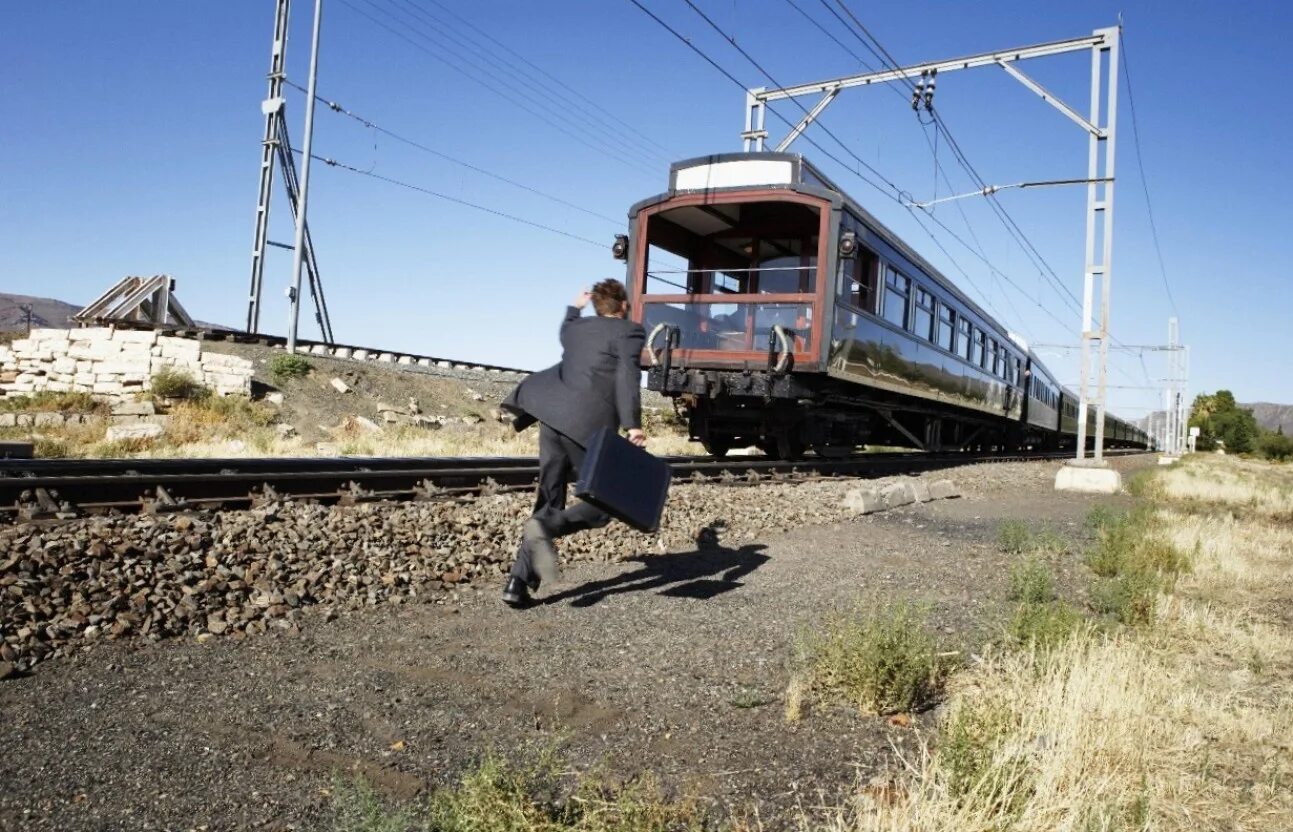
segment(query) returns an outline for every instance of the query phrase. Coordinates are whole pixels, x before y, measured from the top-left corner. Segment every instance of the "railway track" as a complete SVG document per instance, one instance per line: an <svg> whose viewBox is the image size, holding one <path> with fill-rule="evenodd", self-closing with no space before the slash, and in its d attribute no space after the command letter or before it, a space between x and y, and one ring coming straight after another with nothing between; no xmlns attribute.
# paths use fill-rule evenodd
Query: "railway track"
<svg viewBox="0 0 1293 832"><path fill-rule="evenodd" d="M287 499L343 504L385 500L443 499L490 491L529 489L538 477L538 459L483 457L471 458L140 459L72 460L0 460L0 522L25 522L68 519L107 512L158 512L212 509L242 509ZM1002 462L1069 458L1069 452L1024 452L987 455L963 453L917 453L861 454L839 459L772 460L762 457L668 457L675 480L697 480L744 484L826 477L873 477L945 468L990 461Z"/></svg>

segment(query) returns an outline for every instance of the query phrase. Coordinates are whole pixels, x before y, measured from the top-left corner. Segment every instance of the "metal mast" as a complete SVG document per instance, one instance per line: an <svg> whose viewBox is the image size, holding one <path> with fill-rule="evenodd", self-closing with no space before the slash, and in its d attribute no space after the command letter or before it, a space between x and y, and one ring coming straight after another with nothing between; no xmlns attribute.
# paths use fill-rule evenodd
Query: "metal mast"
<svg viewBox="0 0 1293 832"><path fill-rule="evenodd" d="M1094 462L1101 463L1106 397L1112 263L1115 136L1120 28L1112 27L1095 29L1090 36L935 61L775 89L755 88L747 91L744 112L744 129L741 134L745 152L764 150L768 132L764 124L768 102L807 96L821 96L775 148L784 152L845 89L930 77L949 72L995 65L1052 106L1086 132L1089 138L1084 283L1081 335L1082 350L1080 384L1079 436L1086 437L1089 409L1096 409ZM1091 52L1091 97L1089 118L1084 116L1017 67L1021 61L1080 51ZM1098 275L1100 282L1098 327L1093 325L1096 302L1094 281ZM1091 361L1093 344L1098 358L1093 391ZM1085 441L1077 442L1077 459L1082 461L1086 452Z"/></svg>
<svg viewBox="0 0 1293 832"><path fill-rule="evenodd" d="M292 285L290 291L291 314L288 333L287 351L295 352L299 317L299 298L305 246L307 202L312 153L314 114L317 89L317 76L318 60L321 26L322 0L315 0L311 51L305 119L305 135L302 153L302 169L299 192L297 200L296 222L292 276Z"/></svg>
<svg viewBox="0 0 1293 832"><path fill-rule="evenodd" d="M281 169L283 182L294 218L298 209L299 185L286 122L286 110L283 88L290 5L290 0L276 0L275 24L272 44L267 96L262 103L262 111L266 118L262 146L261 170L253 247L249 301L246 329L250 332L259 332L266 249L271 246L290 250L294 247L268 239L271 198L275 163ZM311 236L306 225L304 261L310 291L315 307L315 317L324 341L330 343L334 341L330 319L324 295Z"/></svg>

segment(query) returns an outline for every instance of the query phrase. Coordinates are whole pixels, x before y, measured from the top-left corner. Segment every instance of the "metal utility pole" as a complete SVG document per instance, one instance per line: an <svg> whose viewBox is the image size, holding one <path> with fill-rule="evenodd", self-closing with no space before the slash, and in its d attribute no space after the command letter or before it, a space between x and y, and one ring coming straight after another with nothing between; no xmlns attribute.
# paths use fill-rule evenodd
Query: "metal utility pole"
<svg viewBox="0 0 1293 832"><path fill-rule="evenodd" d="M280 170L294 220L299 209L299 183L286 120L286 104L283 94L283 83L286 76L286 51L290 14L290 0L276 0L275 23L272 43L267 95L261 106L265 117L257 208L253 247L248 311L246 329L250 332L259 332L266 252L268 247L291 249L295 247L268 239L271 200L275 164ZM304 263L315 308L315 317L324 341L331 343L334 339L311 236L307 222L304 241Z"/></svg>
<svg viewBox="0 0 1293 832"><path fill-rule="evenodd" d="M1079 436L1086 436L1089 408L1096 410L1094 462L1101 463L1106 401L1112 263L1114 175L1119 41L1119 27L1096 29L1090 36L919 64L776 89L758 88L747 90L742 137L745 152L763 151L768 133L764 123L769 102L806 96L821 96L774 149L783 152L812 124L843 90L912 79L933 80L940 73L996 65L1088 133L1088 159L1086 227L1086 248L1081 335L1082 347ZM1091 95L1089 115L1085 117L1016 66L1025 60L1087 50L1091 56ZM1093 325L1096 312L1095 280L1100 280L1099 325ZM1099 358L1092 390L1091 359L1094 347ZM1077 460L1085 457L1085 441L1077 442Z"/></svg>
<svg viewBox="0 0 1293 832"><path fill-rule="evenodd" d="M299 318L299 301L305 242L307 202L312 153L312 145L315 103L317 91L317 72L321 25L322 0L315 0L313 29L305 120L305 134L302 152L302 167L296 215L296 227L292 273L292 284L290 292L291 316L286 349L289 353L295 351Z"/></svg>
<svg viewBox="0 0 1293 832"><path fill-rule="evenodd" d="M19 309L23 312L25 317L26 335L30 336L32 331L33 311L33 304L20 304Z"/></svg>
<svg viewBox="0 0 1293 832"><path fill-rule="evenodd" d="M1169 456L1179 455L1180 448L1179 437L1181 432L1178 426L1181 408L1178 386L1179 370L1178 346L1179 328L1177 317L1170 317L1168 324L1168 341L1167 400L1165 410L1167 421L1167 444L1166 451Z"/></svg>

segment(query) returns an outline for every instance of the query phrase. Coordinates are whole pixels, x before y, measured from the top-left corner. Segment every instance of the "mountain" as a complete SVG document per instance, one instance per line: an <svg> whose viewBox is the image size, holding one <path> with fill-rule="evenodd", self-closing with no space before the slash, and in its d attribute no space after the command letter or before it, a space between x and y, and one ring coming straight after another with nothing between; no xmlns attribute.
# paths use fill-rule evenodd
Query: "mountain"
<svg viewBox="0 0 1293 832"><path fill-rule="evenodd" d="M1293 436L1293 405L1258 402L1256 403L1238 403L1239 408L1252 410L1256 423L1263 429L1273 431L1281 427L1285 435ZM1156 411L1148 417L1138 420L1134 423L1143 429L1148 429L1147 425L1152 421L1155 426L1163 425L1164 411Z"/></svg>
<svg viewBox="0 0 1293 832"><path fill-rule="evenodd" d="M1259 403L1240 404L1240 408L1251 409L1259 426L1265 429L1273 431L1281 427L1285 435L1293 436L1293 405L1258 402Z"/></svg>
<svg viewBox="0 0 1293 832"><path fill-rule="evenodd" d="M71 326L70 317L82 308L56 299L0 293L0 331L20 331L26 328L27 313L22 309L22 305L31 305L32 327L40 327L65 328Z"/></svg>

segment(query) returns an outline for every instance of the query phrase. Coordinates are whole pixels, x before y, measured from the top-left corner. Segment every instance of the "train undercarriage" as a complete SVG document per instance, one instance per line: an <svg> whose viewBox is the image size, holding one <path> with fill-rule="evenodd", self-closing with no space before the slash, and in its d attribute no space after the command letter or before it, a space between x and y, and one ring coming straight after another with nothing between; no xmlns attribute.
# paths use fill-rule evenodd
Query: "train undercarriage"
<svg viewBox="0 0 1293 832"><path fill-rule="evenodd" d="M701 443L707 452L720 457L737 448L756 447L772 458L795 459L811 452L819 456L845 456L867 446L901 447L929 451L962 451L979 453L1024 450L1062 450L1074 448L1074 437L1049 432L1002 417L974 413L917 397L867 390L860 396L859 387L824 375L778 374L766 371L667 368L656 366L648 372L648 388L673 398L680 414L686 418L692 439Z"/></svg>

